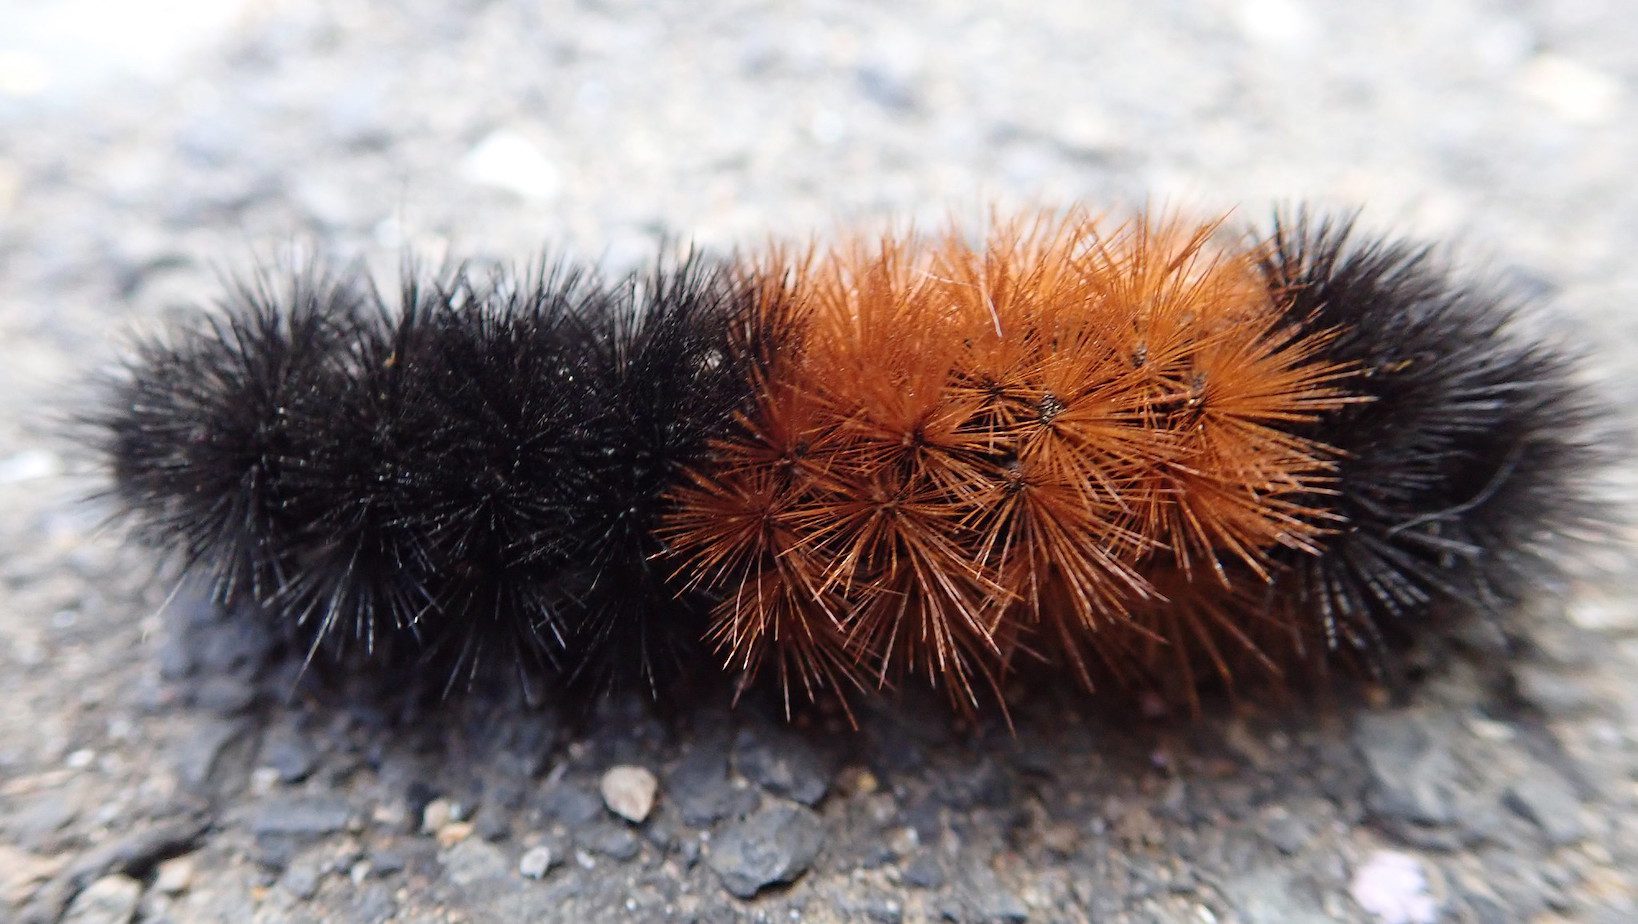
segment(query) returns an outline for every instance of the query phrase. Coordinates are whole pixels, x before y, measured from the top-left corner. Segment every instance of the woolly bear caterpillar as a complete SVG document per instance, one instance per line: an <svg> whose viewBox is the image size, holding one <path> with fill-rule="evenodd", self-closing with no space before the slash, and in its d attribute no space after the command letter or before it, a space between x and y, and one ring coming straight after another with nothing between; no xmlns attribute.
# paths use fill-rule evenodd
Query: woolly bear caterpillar
<svg viewBox="0 0 1638 924"><path fill-rule="evenodd" d="M1590 463L1581 428L1593 413L1563 353L1514 334L1515 305L1415 245L1357 235L1350 222L1288 217L1248 240L1225 241L1219 223L1142 216L1117 223L1075 211L1003 221L985 242L913 235L721 261L694 256L615 281L566 264L523 273L410 273L390 297L352 274L310 269L237 287L220 308L140 343L92 424L125 519L227 603L246 602L311 652L457 685L505 671L555 680L568 690L635 681L657 692L680 670L768 678L799 699L931 682L963 707L1044 661L1094 689L1142 687L1189 699L1204 674L1230 682L1248 667L1273 677L1295 664L1351 653L1378 660L1439 612L1505 607L1547 568L1544 543L1573 529L1585 509L1577 479Z"/></svg>

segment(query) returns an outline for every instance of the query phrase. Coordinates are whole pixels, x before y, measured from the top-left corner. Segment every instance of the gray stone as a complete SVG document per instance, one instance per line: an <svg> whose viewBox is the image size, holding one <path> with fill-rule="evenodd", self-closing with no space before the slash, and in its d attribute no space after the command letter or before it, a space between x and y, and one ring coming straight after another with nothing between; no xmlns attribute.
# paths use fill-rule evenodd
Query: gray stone
<svg viewBox="0 0 1638 924"><path fill-rule="evenodd" d="M22 803L22 807L12 815L6 826L9 832L19 843L32 849L44 848L57 840L56 834L67 826L79 813L79 807L74 804L74 799L65 793L54 791L47 791Z"/></svg>
<svg viewBox="0 0 1638 924"><path fill-rule="evenodd" d="M225 675L243 682L245 669L260 663L265 659L271 640L262 621L250 618L236 618L244 613L225 613L203 588L189 583L171 600L167 608L169 627L163 642L161 654L162 677L174 680L201 672L209 679Z"/></svg>
<svg viewBox="0 0 1638 924"><path fill-rule="evenodd" d="M916 109L916 93L914 83L904 75L896 73L886 67L870 65L860 68L857 75L858 86L865 97L887 110L902 113Z"/></svg>
<svg viewBox="0 0 1638 924"><path fill-rule="evenodd" d="M352 813L346 802L336 797L292 797L267 801L255 808L249 820L250 831L257 835L267 835L301 837L315 837L345 829Z"/></svg>
<svg viewBox="0 0 1638 924"><path fill-rule="evenodd" d="M757 796L753 790L734 786L728 777L729 761L727 748L700 741L696 744L666 776L667 801L687 824L701 827L708 826L728 817L745 814L756 806Z"/></svg>
<svg viewBox="0 0 1638 924"><path fill-rule="evenodd" d="M943 817L944 807L938 799L930 793L905 806L902 813L903 823L915 830L918 837L922 843L936 843L941 836L945 826Z"/></svg>
<svg viewBox="0 0 1638 924"><path fill-rule="evenodd" d="M1547 911L1547 904L1544 893L1551 888L1544 882L1535 860L1504 852L1497 852L1486 855L1481 868L1454 877L1453 885L1474 920L1479 924L1511 924L1518 921L1535 921Z"/></svg>
<svg viewBox="0 0 1638 924"><path fill-rule="evenodd" d="M223 716L232 716L244 712L257 702L260 693L248 678L230 675L208 677L196 686L193 693L193 701L198 707Z"/></svg>
<svg viewBox="0 0 1638 924"><path fill-rule="evenodd" d="M606 918L612 920L661 920L633 915L622 900L611 897L625 892L621 885L611 881L601 888L584 885L565 875L542 882L485 883L482 890L472 889L474 920L488 922L532 922L583 920L602 920L595 914L586 918L567 912L569 907L582 904L578 899L602 899L611 912ZM612 912L613 907L619 909L618 915Z"/></svg>
<svg viewBox="0 0 1638 924"><path fill-rule="evenodd" d="M317 892L321 881L326 871L322 859L311 854L305 854L288 865L278 883L295 897L304 901L312 899Z"/></svg>
<svg viewBox="0 0 1638 924"><path fill-rule="evenodd" d="M1425 825L1448 825L1456 819L1455 799L1459 785L1459 768L1440 732L1431 728L1423 718L1414 713L1367 713L1359 717L1354 730L1354 740L1364 758L1371 784L1367 803L1374 814L1387 819Z"/></svg>
<svg viewBox="0 0 1638 924"><path fill-rule="evenodd" d="M750 898L766 887L795 881L811 866L824 842L824 831L818 816L807 808L789 803L776 803L754 813L742 821L728 825L717 834L710 845L707 861L728 891L741 898Z"/></svg>
<svg viewBox="0 0 1638 924"><path fill-rule="evenodd" d="M944 877L937 861L930 852L921 852L909 861L902 870L901 878L905 885L927 889L936 889L943 885Z"/></svg>
<svg viewBox="0 0 1638 924"><path fill-rule="evenodd" d="M392 919L397 912L397 906L390 888L380 883L369 883L357 891L352 911L348 919L363 924L382 924Z"/></svg>
<svg viewBox="0 0 1638 924"><path fill-rule="evenodd" d="M1018 897L1010 891L1000 889L987 893L973 903L981 919L987 921L1019 922L1028 920L1029 916L1028 909Z"/></svg>
<svg viewBox="0 0 1638 924"><path fill-rule="evenodd" d="M1581 807L1579 801L1567 783L1555 773L1539 765L1533 773L1509 786L1504 797L1504 803L1516 813L1538 826L1553 846L1563 846L1577 842L1585 838L1585 827L1581 819Z"/></svg>
<svg viewBox="0 0 1638 924"><path fill-rule="evenodd" d="M412 779L404 787L404 807L405 815L403 822L406 831L415 831L422 822L426 809L431 803L439 798L438 789L421 779Z"/></svg>
<svg viewBox="0 0 1638 924"><path fill-rule="evenodd" d="M1533 916L1526 917L1520 914L1519 909L1510 909L1497 897L1489 893L1476 890L1461 893L1466 909L1476 924L1510 924L1518 920L1531 920Z"/></svg>
<svg viewBox="0 0 1638 924"><path fill-rule="evenodd" d="M513 822L516 816L516 811L498 803L486 801L472 818L475 834L488 841L502 841L511 836Z"/></svg>
<svg viewBox="0 0 1638 924"><path fill-rule="evenodd" d="M1519 696L1549 716L1573 716L1590 711L1597 699L1585 685L1559 670L1538 664L1524 663L1515 666L1512 671Z"/></svg>
<svg viewBox="0 0 1638 924"><path fill-rule="evenodd" d="M189 852L212 826L209 815L201 814L182 814L159 823L143 825L80 856L56 883L58 889L48 889L47 901L60 908L80 885L102 878L118 878L117 873L136 878L146 878L161 861Z"/></svg>
<svg viewBox="0 0 1638 924"><path fill-rule="evenodd" d="M391 850L383 850L371 851L367 858L372 874L383 877L387 877L402 871L406 868L407 860L401 853Z"/></svg>
<svg viewBox="0 0 1638 924"><path fill-rule="evenodd" d="M445 852L441 858L451 881L458 885L468 885L479 881L504 877L510 872L510 865L504 853L497 847L479 838L469 838L458 843Z"/></svg>
<svg viewBox="0 0 1638 924"><path fill-rule="evenodd" d="M1295 855L1312 839L1314 834L1309 820L1298 816L1282 807L1276 807L1263 815L1259 829L1264 839L1285 855Z"/></svg>
<svg viewBox="0 0 1638 924"><path fill-rule="evenodd" d="M972 918L980 921L1019 922L1027 920L1029 916L1028 909L1020 899L1002 883L992 870L986 867L980 867L971 871L967 877L962 891L965 905L969 908Z"/></svg>
<svg viewBox="0 0 1638 924"><path fill-rule="evenodd" d="M903 904L898 899L877 895L842 896L834 904L842 919L848 921L869 921L881 924L899 924L904 918Z"/></svg>
<svg viewBox="0 0 1638 924"><path fill-rule="evenodd" d="M63 924L128 924L134 916L142 895L142 885L132 878L122 875L111 875L98 879L77 895L62 918Z"/></svg>
<svg viewBox="0 0 1638 924"><path fill-rule="evenodd" d="M1001 807L1011 803L1014 794L1013 785L1014 781L1010 772L995 761L986 760L976 762L941 780L937 795L945 805L963 814L978 806Z"/></svg>
<svg viewBox="0 0 1638 924"><path fill-rule="evenodd" d="M204 630L191 633L198 667L207 674L239 674L264 662L274 642L266 620L255 618L255 614L242 610L234 613L216 614L203 626ZM216 605L205 600L202 605L214 611Z"/></svg>
<svg viewBox="0 0 1638 924"><path fill-rule="evenodd" d="M546 815L572 826L587 824L602 815L603 809L601 800L580 788L566 783L559 783L549 789L542 797L541 808Z"/></svg>
<svg viewBox="0 0 1638 924"><path fill-rule="evenodd" d="M202 722L179 742L173 758L179 777L193 791L212 797L236 793L246 784L255 759L257 744L257 727L248 719L213 719Z"/></svg>
<svg viewBox="0 0 1638 924"><path fill-rule="evenodd" d="M773 794L790 798L809 806L817 804L824 796L830 785L830 766L807 739L788 729L762 725L757 727L742 729L735 741L735 765L740 773Z"/></svg>
<svg viewBox="0 0 1638 924"><path fill-rule="evenodd" d="M587 850L621 861L629 861L638 855L641 843L631 829L604 821L600 821L577 831L576 842Z"/></svg>
<svg viewBox="0 0 1638 924"><path fill-rule="evenodd" d="M1374 919L1405 924L1432 924L1439 919L1444 890L1439 888L1437 895L1429 877L1430 869L1421 859L1413 855L1394 850L1376 850L1361 858L1349 882L1348 891L1353 900Z"/></svg>
<svg viewBox="0 0 1638 924"><path fill-rule="evenodd" d="M279 781L286 784L296 783L308 777L317 766L318 756L308 736L289 724L280 724L275 726L264 735L259 760L262 765L270 767L277 773Z"/></svg>

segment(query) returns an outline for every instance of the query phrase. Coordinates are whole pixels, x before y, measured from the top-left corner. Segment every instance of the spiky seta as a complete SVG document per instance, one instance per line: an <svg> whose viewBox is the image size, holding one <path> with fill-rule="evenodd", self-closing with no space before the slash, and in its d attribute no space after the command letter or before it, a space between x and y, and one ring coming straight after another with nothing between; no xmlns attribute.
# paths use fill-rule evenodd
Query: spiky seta
<svg viewBox="0 0 1638 924"><path fill-rule="evenodd" d="M264 274L138 345L91 421L124 518L225 604L273 623L300 653L446 693L500 680L573 692L633 683L661 695L677 674L704 673L778 685L792 701L931 682L965 709L1017 678L1065 678L1097 691L1141 688L1191 702L1203 680L1282 679L1335 655L1387 666L1396 645L1450 614L1508 606L1550 569L1547 547L1585 520L1591 406L1568 358L1519 330L1520 305L1453 272L1428 248L1356 235L1350 222L1290 217L1246 241L1217 221L1153 215L1113 221L1075 210L1001 220L977 243L959 232L894 235L722 260L688 256L615 280L561 261L519 270L405 270L399 286L382 291L355 270Z"/></svg>
<svg viewBox="0 0 1638 924"><path fill-rule="evenodd" d="M689 257L613 283L559 263L515 274L407 269L398 292L382 293L354 274L305 270L281 288L269 282L240 288L220 308L142 343L97 420L123 510L144 536L208 579L223 604L248 604L310 652L460 687L482 676L518 672L596 687L612 679L653 684L680 665L699 663L700 610L653 558L661 548L654 532L663 495L749 398L755 332L749 329L752 292L726 265Z"/></svg>

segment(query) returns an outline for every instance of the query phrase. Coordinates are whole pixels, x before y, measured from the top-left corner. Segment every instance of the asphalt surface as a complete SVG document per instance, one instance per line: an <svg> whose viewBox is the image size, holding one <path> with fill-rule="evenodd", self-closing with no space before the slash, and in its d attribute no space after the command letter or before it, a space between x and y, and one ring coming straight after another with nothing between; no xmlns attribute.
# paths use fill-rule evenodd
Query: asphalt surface
<svg viewBox="0 0 1638 924"><path fill-rule="evenodd" d="M1201 716L1108 715L1071 696L1022 701L1014 725L952 723L939 706L912 702L865 716L857 732L826 716L787 729L773 710L706 691L674 711L622 698L589 718L487 700L429 714L392 712L344 691L319 691L255 632L153 577L151 556L102 530L88 463L53 430L132 331L216 292L219 273L308 250L391 271L405 256L527 259L550 248L623 269L685 239L718 249L823 229L983 219L992 205L1177 206L1256 219L1281 202L1364 209L1364 223L1455 243L1465 263L1501 275L1545 306L1544 324L1584 347L1612 407L1638 399L1638 186L1638 15L1624 2L1148 2L691 4L186 0L143 8L110 0L0 1L0 920L95 922L621 920L904 921L1627 921L1638 915L1638 566L1632 529L1616 525L1578 557L1576 576L1497 626L1470 626L1411 655L1412 686L1396 696L1359 684L1313 701L1214 705ZM1622 464L1606 489L1618 511L1634 480Z"/></svg>

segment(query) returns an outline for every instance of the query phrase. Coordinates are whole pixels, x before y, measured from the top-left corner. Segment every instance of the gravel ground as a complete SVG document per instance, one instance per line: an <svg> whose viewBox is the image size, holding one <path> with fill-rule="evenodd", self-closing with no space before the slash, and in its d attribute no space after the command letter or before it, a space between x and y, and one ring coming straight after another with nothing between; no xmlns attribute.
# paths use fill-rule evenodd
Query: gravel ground
<svg viewBox="0 0 1638 924"><path fill-rule="evenodd" d="M626 920L1626 921L1638 914L1638 571L1630 529L1587 551L1585 574L1499 628L1474 626L1414 656L1425 678L1402 697L1351 688L1334 702L1210 709L1202 719L1095 716L1075 701L1023 703L1014 733L992 720L953 730L939 707L868 716L854 735L819 720L788 730L756 703L730 713L717 693L667 716L622 699L587 720L475 702L406 724L344 695L314 693L263 640L151 577L147 557L97 530L99 509L75 501L93 485L46 419L77 401L86 375L116 355L123 332L214 291L217 270L308 247L390 268L405 254L529 257L549 242L624 267L681 237L716 246L882 219L982 218L989 203L1194 203L1259 215L1274 200L1368 205L1367 222L1449 239L1553 306L1556 323L1593 349L1617 402L1637 400L1638 252L1638 17L1623 0L1106 2L956 3L826 0L809 4L564 2L365 3L360 0L0 0L0 920L80 922Z"/></svg>

